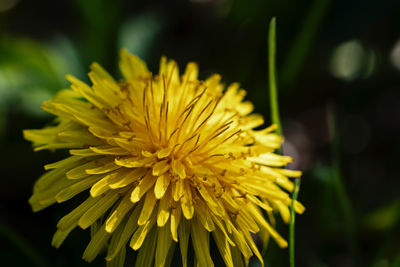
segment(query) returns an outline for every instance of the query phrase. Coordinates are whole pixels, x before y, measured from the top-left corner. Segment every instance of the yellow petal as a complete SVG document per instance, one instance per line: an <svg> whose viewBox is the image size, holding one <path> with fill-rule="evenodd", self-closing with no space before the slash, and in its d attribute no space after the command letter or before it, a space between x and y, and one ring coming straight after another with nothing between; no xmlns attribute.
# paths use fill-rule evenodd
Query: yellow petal
<svg viewBox="0 0 400 267"><path fill-rule="evenodd" d="M214 264L212 260L210 255L209 244L209 239L208 237L209 233L204 229L199 221L195 218L192 221L192 228L191 230L192 242L198 263L199 267L210 267L214 266Z"/></svg>
<svg viewBox="0 0 400 267"><path fill-rule="evenodd" d="M264 227L270 234L281 248L285 248L288 245L286 241L277 233L275 229L271 227L267 221L265 219L259 209L255 206L248 206L251 207L250 213L251 212L254 218L258 225Z"/></svg>
<svg viewBox="0 0 400 267"><path fill-rule="evenodd" d="M106 261L106 267L123 267L125 263L126 251L126 247L120 249L120 250L114 258L110 261Z"/></svg>
<svg viewBox="0 0 400 267"><path fill-rule="evenodd" d="M232 228L232 232L235 243L239 249L241 253L242 253L246 260L250 259L250 258L253 254L244 237L244 235L235 228Z"/></svg>
<svg viewBox="0 0 400 267"><path fill-rule="evenodd" d="M187 267L187 259L188 245L190 234L190 225L187 220L183 219L180 223L178 229L179 241L181 254L183 267Z"/></svg>
<svg viewBox="0 0 400 267"><path fill-rule="evenodd" d="M218 229L216 229L216 230L212 232L213 236L218 248L221 255L224 261L226 266L230 267L234 267L232 259L231 251L230 246L226 238L225 238L223 233Z"/></svg>
<svg viewBox="0 0 400 267"><path fill-rule="evenodd" d="M172 193L174 201L178 202L184 193L184 184L183 186L184 181L180 179L179 179L174 183L172 185Z"/></svg>
<svg viewBox="0 0 400 267"><path fill-rule="evenodd" d="M283 221L288 224L290 221L290 214L288 206L287 206L280 201L278 200L273 202L276 206L278 208L279 212L281 215Z"/></svg>
<svg viewBox="0 0 400 267"><path fill-rule="evenodd" d="M154 156L154 153L148 152L150 151L142 150L141 153L144 157L148 157L149 158Z"/></svg>
<svg viewBox="0 0 400 267"><path fill-rule="evenodd" d="M96 145L100 145L103 143L102 142L92 135L85 130L87 129L78 129L80 130L75 130L59 131L57 134L57 141L63 142L66 143L71 143L82 144L83 147L85 144Z"/></svg>
<svg viewBox="0 0 400 267"><path fill-rule="evenodd" d="M56 196L56 200L60 203L70 199L76 195L87 189L95 183L100 179L101 179L101 176L93 175L77 182L74 184L60 191Z"/></svg>
<svg viewBox="0 0 400 267"><path fill-rule="evenodd" d="M263 202L256 197L250 194L246 194L246 199L250 200L250 201L267 211L272 211L272 208L265 202Z"/></svg>
<svg viewBox="0 0 400 267"><path fill-rule="evenodd" d="M140 59L136 56L129 53L126 49L121 49L120 54L121 60L119 65L122 73L126 80L131 82L137 79L141 76L143 77L148 76L149 72L145 63Z"/></svg>
<svg viewBox="0 0 400 267"><path fill-rule="evenodd" d="M244 229L242 232L248 244L252 250L253 252L259 260L261 262L261 266L264 267L264 262L262 257L255 243L254 242L253 238L250 234L249 232Z"/></svg>
<svg viewBox="0 0 400 267"><path fill-rule="evenodd" d="M86 173L86 169L88 169L98 167L98 163L95 162L95 161L91 161L89 162L72 169L66 173L67 178L70 179L81 179L90 175L91 174Z"/></svg>
<svg viewBox="0 0 400 267"><path fill-rule="evenodd" d="M115 172L114 173L106 175L103 175L103 178L97 182L91 187L90 191L90 195L94 198L98 197L99 196L109 190L109 181L111 176L114 176L118 174L119 173Z"/></svg>
<svg viewBox="0 0 400 267"><path fill-rule="evenodd" d="M178 242L178 232L177 232L179 225L181 212L181 208L179 206L175 206L172 208L171 215L171 224L170 222L171 233L172 237L175 242ZM174 205L177 205L177 203L174 203Z"/></svg>
<svg viewBox="0 0 400 267"><path fill-rule="evenodd" d="M108 140L108 142L109 142L111 138L118 134L119 129L115 127L107 128L101 128L103 127L93 125L88 128L89 132L95 136L102 139Z"/></svg>
<svg viewBox="0 0 400 267"><path fill-rule="evenodd" d="M156 219L155 221L156 212L153 212L153 213L151 217L145 224L138 227L131 239L130 243L130 247L134 250L136 251L137 250L141 247L148 233L155 223Z"/></svg>
<svg viewBox="0 0 400 267"><path fill-rule="evenodd" d="M92 83L99 83L105 80L109 80L115 82L114 78L104 69L96 62L95 62L91 64L90 68L96 76L97 79L92 81L94 82Z"/></svg>
<svg viewBox="0 0 400 267"><path fill-rule="evenodd" d="M137 221L139 217L142 207L142 203L139 203L134 209L132 213L130 214L120 238L117 244L110 249L108 251L106 259L110 260L115 257L120 250L125 246L127 242L131 237L134 231L138 228Z"/></svg>
<svg viewBox="0 0 400 267"><path fill-rule="evenodd" d="M39 191L43 191L53 186L56 182L65 178L65 173L66 169L64 168L59 168L48 171L44 174L35 182L34 187L34 192Z"/></svg>
<svg viewBox="0 0 400 267"><path fill-rule="evenodd" d="M222 76L218 74L214 74L209 77L208 77L206 81L205 81L207 88L216 89L218 90L218 86L220 86L221 77Z"/></svg>
<svg viewBox="0 0 400 267"><path fill-rule="evenodd" d="M86 229L88 227L92 224L108 210L115 202L119 197L117 190L113 191L112 191L105 195L100 199L82 215L83 216L79 219L78 224L82 229Z"/></svg>
<svg viewBox="0 0 400 267"><path fill-rule="evenodd" d="M140 160L142 158L138 157L134 156L135 157L116 158L115 160L115 164L116 164L123 167L131 168L135 168L144 166L145 164L144 162Z"/></svg>
<svg viewBox="0 0 400 267"><path fill-rule="evenodd" d="M276 171L286 176L291 177L299 177L303 174L302 173L301 171L285 169L276 169Z"/></svg>
<svg viewBox="0 0 400 267"><path fill-rule="evenodd" d="M157 180L155 184L154 191L155 195L157 199L161 199L164 195L168 188L170 181L171 177L167 174L165 174L157 177Z"/></svg>
<svg viewBox="0 0 400 267"><path fill-rule="evenodd" d="M162 159L168 156L169 156L173 149L174 148L167 147L162 149L157 153L157 157L160 159Z"/></svg>
<svg viewBox="0 0 400 267"><path fill-rule="evenodd" d="M249 161L264 165L278 167L284 166L289 163L292 162L292 158L287 156L283 156L272 153L264 153L257 157L249 157L247 158Z"/></svg>
<svg viewBox="0 0 400 267"><path fill-rule="evenodd" d="M57 228L58 228L62 231L67 231L72 225L77 224L78 221L81 216L91 207L99 200L91 197L89 197L82 203L72 211L68 214L61 218L57 224Z"/></svg>
<svg viewBox="0 0 400 267"><path fill-rule="evenodd" d="M190 220L193 216L194 212L194 208L190 186L189 186L187 181L183 181L184 183L184 192L182 195L181 199L180 199L182 211L186 219Z"/></svg>
<svg viewBox="0 0 400 267"><path fill-rule="evenodd" d="M172 238L171 233L168 225L163 226L165 227L161 227L156 230L158 231L157 238L157 244L155 258L155 266L158 267L164 267L166 262L167 256L172 243Z"/></svg>
<svg viewBox="0 0 400 267"><path fill-rule="evenodd" d="M61 168L70 166L72 164L82 160L82 157L76 156L72 156L65 159L58 161L54 163L48 164L44 166L45 170L53 169L57 168Z"/></svg>
<svg viewBox="0 0 400 267"><path fill-rule="evenodd" d="M211 232L215 230L215 226L211 216L210 215L209 211L203 201L198 201L196 204L196 212L198 220L200 221L203 226L207 231Z"/></svg>
<svg viewBox="0 0 400 267"><path fill-rule="evenodd" d="M97 156L98 154L90 149L73 149L69 150L69 152L71 155L81 156L79 157L84 157Z"/></svg>
<svg viewBox="0 0 400 267"><path fill-rule="evenodd" d="M116 249L122 236L124 229L125 229L127 220L124 219L120 225L116 229L113 233L107 249L107 251L116 251ZM116 253L115 257L112 258L107 256L106 259L106 265L107 267L111 266L116 267L122 267L124 262L124 257L123 256L123 261L120 257L125 255L119 255L122 254L120 253L125 254L125 247L121 249L120 250L120 251ZM117 265L119 261L122 263L120 266ZM105 231L109 233L107 230Z"/></svg>
<svg viewBox="0 0 400 267"><path fill-rule="evenodd" d="M130 154L130 152L120 147L118 147L106 145L107 146L104 146L90 147L91 150L96 153L104 155L126 155Z"/></svg>
<svg viewBox="0 0 400 267"><path fill-rule="evenodd" d="M133 170L129 169L127 169L124 171L119 173L118 175L111 178L108 185L111 189L114 189L124 187L140 179L141 178L143 178L147 171L147 169L143 168L134 168Z"/></svg>
<svg viewBox="0 0 400 267"><path fill-rule="evenodd" d="M124 218L127 213L131 210L134 205L130 200L129 195L130 194L126 194L118 206L111 214L108 218L105 223L105 229L108 233L112 233L118 226Z"/></svg>
<svg viewBox="0 0 400 267"><path fill-rule="evenodd" d="M249 260L245 258L244 260L240 250L236 247L232 247L231 250L232 257L233 263L235 267L244 267L249 265Z"/></svg>
<svg viewBox="0 0 400 267"><path fill-rule="evenodd" d="M135 267L151 267L153 266L155 254L157 237L157 230L153 229L148 235L146 239L144 241L138 253L137 258L135 262Z"/></svg>
<svg viewBox="0 0 400 267"><path fill-rule="evenodd" d="M76 223L72 225L69 228L64 230L58 229L57 230L52 239L52 241L51 243L53 247L58 248L59 248L64 241L65 239L69 234L77 225Z"/></svg>
<svg viewBox="0 0 400 267"><path fill-rule="evenodd" d="M180 161L174 160L172 160L171 165L173 172L177 174L181 179L184 179L186 177L186 173L184 164Z"/></svg>
<svg viewBox="0 0 400 267"><path fill-rule="evenodd" d="M247 211L249 206L254 204L248 203L244 207L240 212L236 220L237 224L242 225L244 229L246 229L254 234L259 232L260 230L251 213Z"/></svg>
<svg viewBox="0 0 400 267"><path fill-rule="evenodd" d="M95 93L87 84L79 80L73 76L71 75L66 75L66 79L72 83L71 88L75 91L82 95L84 97L99 108L108 107L108 104L96 94Z"/></svg>
<svg viewBox="0 0 400 267"><path fill-rule="evenodd" d="M188 81L196 80L198 76L198 67L196 63L192 62L191 62L187 64L185 72L183 76ZM184 78L183 80L185 80Z"/></svg>
<svg viewBox="0 0 400 267"><path fill-rule="evenodd" d="M210 214L213 219L214 222L219 228L223 233L224 234L226 239L229 243L231 246L235 246L235 244L231 239L226 231L226 230L222 222L225 220L225 221L229 221L230 219L226 214L225 217L226 218L220 219L213 214L212 213ZM226 222L225 224L227 224Z"/></svg>
<svg viewBox="0 0 400 267"><path fill-rule="evenodd" d="M258 114L251 114L247 116L246 115L245 120L243 120L240 126L241 129L243 130L247 130L255 128L264 124L264 120L262 116Z"/></svg>
<svg viewBox="0 0 400 267"><path fill-rule="evenodd" d="M94 259L100 252L106 244L110 236L110 234L105 231L104 227L101 227L94 235L91 239L88 245L85 250L82 258L88 262L90 262L94 260Z"/></svg>
<svg viewBox="0 0 400 267"><path fill-rule="evenodd" d="M42 129L38 130L36 129L28 130L24 130L23 133L25 139L33 142L35 146L41 144L48 144L54 142L58 131L58 129L54 127L49 127Z"/></svg>
<svg viewBox="0 0 400 267"><path fill-rule="evenodd" d="M91 174L101 174L110 172L120 168L121 167L117 165L113 162L109 162L105 164L104 164L101 166L95 168L87 169L86 168L86 173Z"/></svg>
<svg viewBox="0 0 400 267"><path fill-rule="evenodd" d="M77 182L75 181L69 180L64 177L61 177L61 179L56 181L49 187L44 190L41 190L37 188L34 188L34 193L32 197L31 197L29 201L35 211L39 210L52 204L56 202L56 195L61 191L66 188L67 188Z"/></svg>
<svg viewBox="0 0 400 267"><path fill-rule="evenodd" d="M159 200L159 206L157 220L157 224L159 227L163 227L167 222L169 218L171 209L172 199L170 191L172 190L168 190L164 197Z"/></svg>
<svg viewBox="0 0 400 267"><path fill-rule="evenodd" d="M197 189L200 194L203 198L208 207L212 212L218 216L222 217L223 216L223 212L221 208L218 204L217 201L218 201L212 193L210 193L208 188L203 185L200 181L199 186Z"/></svg>
<svg viewBox="0 0 400 267"><path fill-rule="evenodd" d="M149 171L140 181L139 183L134 189L131 194L131 201L134 203L138 202L142 197L154 184L156 180L156 178L157 177L153 176Z"/></svg>
<svg viewBox="0 0 400 267"><path fill-rule="evenodd" d="M263 197L281 200L290 200L289 195L285 192L281 190L277 189L279 188L273 184L269 184L265 183L264 186L260 186L260 184L255 184L250 181L248 182L242 182L241 187L245 188L249 193Z"/></svg>
<svg viewBox="0 0 400 267"><path fill-rule="evenodd" d="M157 202L157 200L154 195L154 192L150 190L151 191L148 191L146 195L141 213L138 220L138 225L140 226L145 224L150 218Z"/></svg>
<svg viewBox="0 0 400 267"><path fill-rule="evenodd" d="M170 165L167 160L163 160L161 161L160 161L155 164L154 164L152 172L154 176L158 176L163 174L169 169Z"/></svg>
<svg viewBox="0 0 400 267"><path fill-rule="evenodd" d="M299 202L296 200L294 204L295 211L300 214L301 214L305 211L305 207Z"/></svg>

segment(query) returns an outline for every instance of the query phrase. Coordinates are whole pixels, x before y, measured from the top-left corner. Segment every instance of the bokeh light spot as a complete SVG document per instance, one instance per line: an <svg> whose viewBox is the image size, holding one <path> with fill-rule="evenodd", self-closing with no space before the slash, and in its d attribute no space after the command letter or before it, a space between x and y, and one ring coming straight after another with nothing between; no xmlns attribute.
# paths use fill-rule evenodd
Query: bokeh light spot
<svg viewBox="0 0 400 267"><path fill-rule="evenodd" d="M359 78L365 78L371 75L375 69L375 65L376 61L374 52L363 47L363 46L359 40L350 40L339 45L334 51L331 57L330 65L330 69L333 76L342 80L347 81L353 81Z"/></svg>
<svg viewBox="0 0 400 267"><path fill-rule="evenodd" d="M392 63L399 71L400 69L400 40L398 40L395 44L391 52L390 57Z"/></svg>

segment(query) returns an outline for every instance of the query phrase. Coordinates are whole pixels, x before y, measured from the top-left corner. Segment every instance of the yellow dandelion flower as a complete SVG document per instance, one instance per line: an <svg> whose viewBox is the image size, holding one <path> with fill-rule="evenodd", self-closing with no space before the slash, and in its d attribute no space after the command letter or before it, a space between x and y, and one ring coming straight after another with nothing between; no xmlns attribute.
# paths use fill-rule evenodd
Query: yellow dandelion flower
<svg viewBox="0 0 400 267"><path fill-rule="evenodd" d="M275 125L258 131L254 129L264 124L262 116L252 113L253 107L251 103L243 100L246 92L235 83L225 88L218 75L213 75L204 81L198 80L198 69L196 63L189 63L183 75L179 76L177 64L162 57L158 75L153 75L139 58L122 49L120 67L125 80L117 81L96 63L92 64L90 74L91 86L72 76L67 76L72 88L60 91L54 99L43 103L43 110L57 116L56 124L40 130L24 130L24 137L32 142L36 150L69 149L70 157L44 166L47 171L35 184L32 196L29 201L34 211L38 211L56 202L64 202L81 193L87 195L87 199L58 222L57 229L52 241L53 246L59 247L70 232L77 226L83 229L91 227L92 237L82 257L89 262L105 249L107 266L123 266L127 246L138 252L136 266L165 266L170 262L176 242L179 243L183 265L186 267L189 239L192 243L198 266L214 266L209 250L211 233L226 266L245 266L253 255L263 261L251 234L259 234L264 240L270 236L283 248L288 244L273 228L273 211L279 212L285 222L289 221L289 206L292 202L287 192L293 190L293 184L288 177L299 177L300 172L280 168L291 161L290 157L273 154L281 144L282 138L274 133ZM295 202L295 210L300 214L304 209L300 202ZM270 216L268 221L263 215L263 209Z"/></svg>

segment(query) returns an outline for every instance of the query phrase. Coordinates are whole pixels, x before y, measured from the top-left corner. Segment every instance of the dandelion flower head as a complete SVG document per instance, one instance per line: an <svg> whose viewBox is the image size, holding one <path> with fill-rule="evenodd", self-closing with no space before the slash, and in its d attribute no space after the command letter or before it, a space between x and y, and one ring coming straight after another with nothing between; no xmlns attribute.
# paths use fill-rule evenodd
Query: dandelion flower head
<svg viewBox="0 0 400 267"><path fill-rule="evenodd" d="M279 212L284 222L289 222L289 208L291 201L288 193L294 189L290 177L300 177L300 172L281 168L291 161L290 157L273 153L282 144L282 138L274 133L275 125L259 130L264 122L261 115L252 114L253 104L243 100L246 92L235 83L225 87L219 75L213 75L204 81L198 80L198 69L196 63L189 63L181 77L176 62L162 57L159 74L153 75L139 58L122 49L120 64L123 80L117 81L98 64L93 62L89 75L91 86L72 76L67 76L72 89L61 90L52 100L43 103L43 109L57 117L54 124L39 130L24 130L25 139L32 141L36 150L68 149L70 155L63 160L44 166L47 171L35 184L32 196L29 201L34 211L38 211L56 203L64 202L79 194L86 195L86 200L59 221L52 242L52 246L59 247L70 232L77 226L83 229L91 227L91 239L83 255L83 259L90 262L105 249L107 266L122 266L129 247L137 252L136 266L164 266L170 264L175 246L179 244L183 265L188 266L188 250L193 248L196 262L200 266L214 266L210 253L210 234L227 266L246 266L254 254L262 263L262 258L253 238L256 233L264 241L271 237L283 248L288 244L274 229L274 214ZM303 212L303 206L296 201L294 207L297 212Z"/></svg>

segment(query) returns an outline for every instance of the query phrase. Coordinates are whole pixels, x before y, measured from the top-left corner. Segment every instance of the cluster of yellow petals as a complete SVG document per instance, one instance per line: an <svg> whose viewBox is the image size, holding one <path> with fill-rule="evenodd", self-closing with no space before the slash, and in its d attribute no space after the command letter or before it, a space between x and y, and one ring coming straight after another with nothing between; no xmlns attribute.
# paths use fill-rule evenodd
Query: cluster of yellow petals
<svg viewBox="0 0 400 267"><path fill-rule="evenodd" d="M219 75L213 75L204 81L198 80L198 69L196 63L189 63L181 77L176 63L162 58L158 75L153 75L139 58L122 49L120 67L125 80L116 81L96 63L92 64L90 74L91 86L71 76L67 76L73 90L63 90L53 99L42 104L44 110L57 116L56 124L40 130L24 130L25 138L33 142L36 150L69 149L70 157L44 167L48 171L36 182L30 202L35 212L57 202L63 202L82 192L90 192L86 200L59 221L52 245L59 247L69 233L77 226L84 228L91 227L92 238L82 257L88 261L93 260L103 249L107 247L107 266L123 266L127 244L134 250L139 250L135 266L165 266L170 262L176 242L179 242L183 265L187 265L189 236L193 245L196 260L199 266L213 266L209 248L211 234L227 266L246 266L251 256L256 255L262 263L262 258L251 234L258 233L264 241L270 236L282 247L288 246L286 242L273 228L273 211L279 212L285 222L289 221L289 207L291 200L287 192L293 191L293 184L288 177L299 177L301 172L281 168L291 161L290 157L278 155L273 153L282 143L281 137L273 133L275 126L259 130L254 129L264 124L262 116L252 113L253 105L243 100L245 93L236 83L224 88ZM301 213L304 209L300 203L295 202L295 210ZM263 215L263 210L268 214L269 221Z"/></svg>

